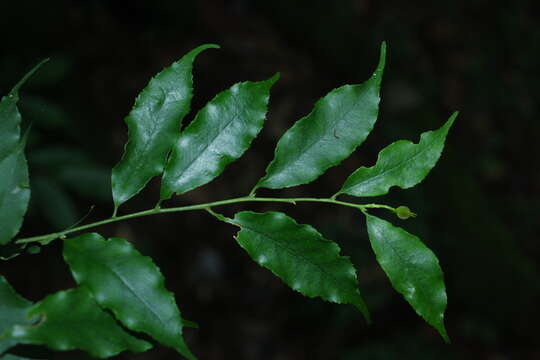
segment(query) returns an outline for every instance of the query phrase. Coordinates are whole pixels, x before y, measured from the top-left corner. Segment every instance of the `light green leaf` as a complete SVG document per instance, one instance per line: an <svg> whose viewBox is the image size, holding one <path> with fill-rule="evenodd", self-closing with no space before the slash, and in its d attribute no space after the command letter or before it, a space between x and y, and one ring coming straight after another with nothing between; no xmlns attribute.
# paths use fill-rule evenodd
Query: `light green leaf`
<svg viewBox="0 0 540 360"><path fill-rule="evenodd" d="M348 257L340 256L340 247L335 243L326 239L311 226L298 224L295 220L280 212L273 212L259 213L244 211L236 214L234 219L225 220L230 223L239 226L241 229L236 238L238 242L258 264L270 270L293 289L308 297L319 297L330 302L352 304L361 311L365 318L369 321L369 313L358 289L356 272Z"/></svg>
<svg viewBox="0 0 540 360"><path fill-rule="evenodd" d="M262 187L276 189L294 186L311 182L320 176L329 168L338 164L349 156L366 138L371 131L378 117L379 93L385 62L386 47L383 42L381 49L379 64L369 80L359 85L346 85L334 90L318 101L310 114L296 122L281 138L277 145L274 158L266 170L266 174L256 185L255 189Z"/></svg>
<svg viewBox="0 0 540 360"><path fill-rule="evenodd" d="M421 182L435 165L440 157L443 149L446 136L458 113L456 111L443 126L437 130L423 133L418 144L405 140L395 142L385 148L379 153L376 165L370 168L362 167L349 176L342 188L336 195L343 194L358 196L377 196L386 194L393 185L404 189L412 187Z"/></svg>
<svg viewBox="0 0 540 360"><path fill-rule="evenodd" d="M22 224L27 208L30 197L30 191L28 169L26 159L24 154L25 138L23 138L19 144L13 150L13 151L0 161L0 245L8 243L18 232Z"/></svg>
<svg viewBox="0 0 540 360"><path fill-rule="evenodd" d="M10 337L8 333L17 324L29 325L33 322L26 317L27 312L32 305L32 303L22 297L14 290L3 276L0 276L0 354L18 343Z"/></svg>
<svg viewBox="0 0 540 360"><path fill-rule="evenodd" d="M178 136L183 118L189 112L192 96L192 68L195 57L205 49L218 48L218 46L209 44L197 47L171 66L166 68L154 77L136 99L133 109L125 120L129 130L129 139L122 159L112 170L112 190L115 209L140 191L150 179L162 173L169 153Z"/></svg>
<svg viewBox="0 0 540 360"><path fill-rule="evenodd" d="M423 244L419 238L386 221L371 215L367 215L367 227L370 241L378 261L390 280L394 289L403 295L417 313L438 331L445 341L450 342L444 326L444 313L447 303L447 299L442 271L437 258L432 251Z"/></svg>
<svg viewBox="0 0 540 360"><path fill-rule="evenodd" d="M183 322L173 294L165 288L163 276L158 268L149 257L144 257L126 240L119 238L113 238L106 240L97 233L88 233L64 241L64 258L69 265L76 282L88 287L101 306L112 311L116 317L129 329L146 333L161 343L174 348L188 359L195 359L182 338Z"/></svg>
<svg viewBox="0 0 540 360"><path fill-rule="evenodd" d="M161 194L161 200L169 199L173 193L181 194L205 184L209 182L221 174L226 166L240 157L249 147L252 141L261 130L266 116L270 88L280 76L277 74L266 81L237 83L227 90L220 93L201 110L190 125L183 131L175 145L164 173Z"/></svg>
<svg viewBox="0 0 540 360"><path fill-rule="evenodd" d="M18 92L21 86L49 59L45 59L37 65L22 78L9 93L8 95L3 97L0 103L0 161L12 154L15 148L17 148L20 141L20 130L21 116L17 107L17 103L19 100L19 96Z"/></svg>
<svg viewBox="0 0 540 360"><path fill-rule="evenodd" d="M107 358L126 350L137 352L142 352L152 348L151 344L133 337L123 330L108 313L101 309L88 289L83 287L60 292L50 295L30 308L27 313L27 318L39 318L36 322L30 325L25 324L15 325L8 334L17 343L26 344L45 345L54 350L65 351L79 349L86 351L93 356L100 358Z"/></svg>

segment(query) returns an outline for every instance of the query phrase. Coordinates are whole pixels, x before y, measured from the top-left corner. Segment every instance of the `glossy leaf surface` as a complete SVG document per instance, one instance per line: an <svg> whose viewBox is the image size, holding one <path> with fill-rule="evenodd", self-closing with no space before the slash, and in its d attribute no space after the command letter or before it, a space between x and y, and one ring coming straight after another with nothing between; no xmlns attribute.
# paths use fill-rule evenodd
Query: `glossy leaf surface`
<svg viewBox="0 0 540 360"><path fill-rule="evenodd" d="M385 45L383 42L378 66L370 79L359 85L346 85L334 90L318 101L310 114L296 122L281 138L277 145L274 158L267 168L265 177L258 181L256 188L261 187L275 189L290 187L311 182L320 176L329 168L338 164L349 156L366 138L373 128L377 118L380 98L379 93L385 62Z"/></svg>
<svg viewBox="0 0 540 360"><path fill-rule="evenodd" d="M163 275L149 257L144 257L126 240L119 238L113 238L106 240L96 233L88 233L64 241L64 258L69 265L76 282L88 287L101 306L112 311L118 320L131 330L144 332L163 344L177 349L181 354L190 359L195 359L182 338L182 329L183 325L180 313L172 293L165 288Z"/></svg>
<svg viewBox="0 0 540 360"><path fill-rule="evenodd" d="M30 197L30 192L28 168L24 153L25 139L22 139L20 143L4 159L0 160L0 245L8 243L18 232L22 224L27 208Z"/></svg>
<svg viewBox="0 0 540 360"><path fill-rule="evenodd" d="M237 83L227 90L220 93L201 110L190 125L183 131L175 145L164 173L161 194L161 200L170 198L172 193L181 194L205 184L209 182L222 173L227 165L240 157L249 147L252 141L261 130L266 116L270 88L280 76L276 75L266 81Z"/></svg>
<svg viewBox="0 0 540 360"><path fill-rule="evenodd" d="M36 66L21 79L9 93L8 95L3 97L0 103L0 161L12 154L14 150L18 145L20 141L20 130L21 116L18 110L17 105L19 98L18 92L20 88L47 60L44 60Z"/></svg>
<svg viewBox="0 0 540 360"><path fill-rule="evenodd" d="M32 303L19 295L14 290L3 276L0 276L0 354L18 343L10 337L9 332L16 324L30 325L33 321L27 318L26 314L32 305Z"/></svg>
<svg viewBox="0 0 540 360"><path fill-rule="evenodd" d="M423 133L418 144L403 140L395 142L385 148L380 152L375 166L369 168L361 167L348 177L339 193L357 196L377 196L386 194L393 185L405 189L415 186L422 181L436 164L444 147L445 138L457 115L456 111L442 127L437 130Z"/></svg>
<svg viewBox="0 0 540 360"><path fill-rule="evenodd" d="M202 45L191 51L181 59L163 70L153 78L137 98L133 108L125 120L129 130L129 138L122 158L112 171L112 190L114 202L116 208L139 192L152 177L162 174L165 165L167 156L179 134L183 117L189 112L192 96L192 67L195 57L205 49L219 47L216 45Z"/></svg>
<svg viewBox="0 0 540 360"><path fill-rule="evenodd" d="M434 253L421 242L419 238L386 221L371 215L367 215L367 227L370 241L378 262L387 275L395 290L403 295L416 312L438 331L445 341L450 342L444 326L444 313L447 303L447 299L443 276L438 260Z"/></svg>
<svg viewBox="0 0 540 360"><path fill-rule="evenodd" d="M24 344L45 345L51 349L64 351L78 349L86 351L95 357L102 358L110 357L126 350L137 352L145 351L151 348L151 344L133 337L123 330L108 313L101 309L88 289L81 287L74 289L60 292L50 295L30 308L27 314L27 318L38 318L37 322L31 325L15 325L10 332L10 337L18 343Z"/></svg>
<svg viewBox="0 0 540 360"><path fill-rule="evenodd" d="M362 312L365 318L369 321L369 313L358 289L356 272L348 257L340 256L340 247L335 243L326 239L311 226L298 224L295 220L280 212L273 212L259 213L244 211L236 214L234 218L228 220L231 224L238 225L241 229L236 238L241 247L245 249L254 261L271 271L293 289L308 297L319 297L330 302L352 304Z"/></svg>

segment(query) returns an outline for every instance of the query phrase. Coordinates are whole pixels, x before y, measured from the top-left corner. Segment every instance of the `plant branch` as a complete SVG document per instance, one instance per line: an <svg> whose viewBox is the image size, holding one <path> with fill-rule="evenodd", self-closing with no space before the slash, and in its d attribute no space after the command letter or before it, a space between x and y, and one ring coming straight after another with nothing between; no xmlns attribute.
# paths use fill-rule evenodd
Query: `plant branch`
<svg viewBox="0 0 540 360"><path fill-rule="evenodd" d="M358 204L340 201L330 198L281 198L259 197L248 196L200 204L179 207L163 208L158 207L151 209L124 215L112 217L107 219L75 227L59 232L39 236L23 238L16 240L16 244L22 244L35 242L39 242L45 245L54 240L59 238L63 239L69 234L107 224L135 218L158 214L180 212L186 211L203 210L207 211L213 207L245 202L274 202L295 204L301 202L310 202L327 203L355 208L364 212L371 208L379 208L388 210L395 213L396 209L390 206L381 204Z"/></svg>

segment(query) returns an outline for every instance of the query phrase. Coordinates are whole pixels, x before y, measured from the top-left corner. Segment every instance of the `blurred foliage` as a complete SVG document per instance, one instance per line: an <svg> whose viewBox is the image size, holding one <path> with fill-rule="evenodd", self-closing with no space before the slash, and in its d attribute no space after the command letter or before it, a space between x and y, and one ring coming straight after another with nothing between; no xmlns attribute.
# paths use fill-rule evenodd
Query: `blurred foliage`
<svg viewBox="0 0 540 360"><path fill-rule="evenodd" d="M358 266L360 284L375 321L369 328L353 310L299 297L248 259L232 240L234 229L203 214L189 213L106 226L100 232L130 238L141 252L155 257L187 318L196 320L202 327L187 334L187 342L202 359L516 359L540 358L535 326L540 321L538 269L540 250L537 244L540 183L540 164L537 142L540 95L537 85L540 50L539 3L532 1L455 1L451 2L342 0L257 1L225 0L130 2L57 0L46 2L24 0L0 3L2 42L0 61L0 92L4 95L24 72L46 56L52 59L22 91L21 110L27 125L33 124L28 148L33 192L31 210L22 235L34 235L68 227L96 204L91 220L110 215L109 171L121 155L127 132L122 120L150 76L198 44L213 42L222 45L221 50L201 56L195 68L194 110L200 108L216 93L241 80L261 80L280 70L283 76L273 89L267 126L246 155L213 184L167 203L187 204L245 194L263 173L277 139L294 121L309 112L315 100L337 85L364 81L375 66L380 41L387 40L390 49L382 89L382 110L375 130L358 153L312 185L284 192L332 195L349 173L361 165L372 166L380 149L401 137L418 142L417 133L439 127L453 110L461 111L439 164L421 186L406 192L392 191L387 201L394 205L406 204L419 216L402 224L407 230L420 236L440 257L449 292L447 327L454 344L447 346L394 294L374 260L366 236L350 235L365 227L361 216L350 211L311 205L286 208L299 222L312 224L327 237L336 240ZM37 301L44 293L73 286L59 252L61 244L53 244L35 255L28 255L0 264L0 271L26 297ZM125 212L142 207L158 198L158 183L126 206ZM143 356L149 359L166 359L174 355L160 347ZM260 204L262 210L284 207ZM144 358L126 354L117 359ZM227 216L242 207L230 207ZM73 358L73 352L62 355L63 359Z"/></svg>

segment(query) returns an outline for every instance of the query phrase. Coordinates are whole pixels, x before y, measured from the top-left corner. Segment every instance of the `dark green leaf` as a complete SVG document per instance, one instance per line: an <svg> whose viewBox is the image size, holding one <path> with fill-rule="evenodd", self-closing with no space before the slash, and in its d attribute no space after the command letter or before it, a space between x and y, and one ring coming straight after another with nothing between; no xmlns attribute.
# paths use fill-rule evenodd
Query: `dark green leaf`
<svg viewBox="0 0 540 360"><path fill-rule="evenodd" d="M235 84L231 88L220 93L201 110L190 125L183 131L175 145L164 173L161 194L161 200L170 198L172 193L181 194L207 183L222 173L227 165L240 157L249 147L252 141L260 131L265 119L269 97L269 90L279 76L277 73L274 77L262 82L246 82Z"/></svg>
<svg viewBox="0 0 540 360"><path fill-rule="evenodd" d="M419 238L388 222L371 215L367 215L367 228L371 244L376 256L377 260L387 275L395 289L404 296L418 314L422 317L439 332L445 341L449 341L444 325L444 313L447 303L447 299L442 271L437 258L430 249L423 244Z"/></svg>
<svg viewBox="0 0 540 360"><path fill-rule="evenodd" d="M165 288L163 275L149 257L144 257L126 240L119 238L113 238L106 240L96 233L89 233L64 241L64 258L69 265L77 283L88 287L92 292L98 303L103 307L112 311L119 320L129 329L146 333L161 343L174 348L188 359L195 359L187 347L182 336L183 325L181 316L172 293Z"/></svg>
<svg viewBox="0 0 540 360"><path fill-rule="evenodd" d="M165 165L167 156L178 136L183 118L189 111L192 95L192 67L195 57L201 52L206 49L219 47L215 45L203 45L190 52L181 59L155 76L137 98L133 109L125 120L129 129L129 139L122 159L114 168L112 174L112 188L114 203L116 208L139 192L152 177L162 174Z"/></svg>
<svg viewBox="0 0 540 360"><path fill-rule="evenodd" d="M9 242L18 232L22 224L27 208L30 197L30 191L28 169L24 153L25 139L24 137L19 144L13 150L13 151L0 161L0 245Z"/></svg>
<svg viewBox="0 0 540 360"><path fill-rule="evenodd" d="M18 343L24 344L45 345L54 350L64 351L78 349L86 351L95 357L104 358L110 357L126 350L137 352L142 352L151 348L151 344L133 337L123 330L108 313L101 309L88 289L79 286L79 288L60 292L50 295L30 308L27 313L27 318L39 318L36 322L30 325L24 324L14 326L9 333L12 339Z"/></svg>
<svg viewBox="0 0 540 360"><path fill-rule="evenodd" d="M267 168L265 177L259 180L256 188L261 187L275 189L283 188L308 183L314 180L324 173L327 169L338 164L349 156L366 138L371 131L377 119L380 98L379 93L385 62L385 44L382 43L380 58L377 68L369 80L359 85L346 85L334 90L318 101L310 114L296 122L281 138L277 145L274 158Z"/></svg>
<svg viewBox="0 0 540 360"><path fill-rule="evenodd" d="M3 276L0 276L0 354L18 343L10 337L8 333L17 324L29 325L33 322L26 317L27 312L32 305L31 302L23 298L18 294L14 290Z"/></svg>
<svg viewBox="0 0 540 360"><path fill-rule="evenodd" d="M44 60L36 66L21 79L10 92L7 96L4 96L0 102L0 161L11 155L20 142L20 129L21 117L17 107L19 96L18 92L20 88L28 79L32 74L36 72L40 66L44 64L47 60Z"/></svg>
<svg viewBox="0 0 540 360"><path fill-rule="evenodd" d="M393 185L405 189L415 186L424 179L437 162L444 147L445 138L457 115L456 111L443 126L437 130L423 133L418 144L403 140L395 142L385 148L379 153L376 165L370 168L362 167L350 175L337 195L346 194L357 196L377 196L386 194Z"/></svg>
<svg viewBox="0 0 540 360"><path fill-rule="evenodd" d="M353 305L361 311L369 322L369 313L358 289L356 272L348 257L340 256L340 247L335 243L326 239L311 226L298 224L295 220L280 212L257 213L245 211L236 214L234 219L228 219L229 223L242 227L236 238L239 243L257 263L271 271L293 289L308 297L320 297L325 300L336 303L348 303Z"/></svg>

